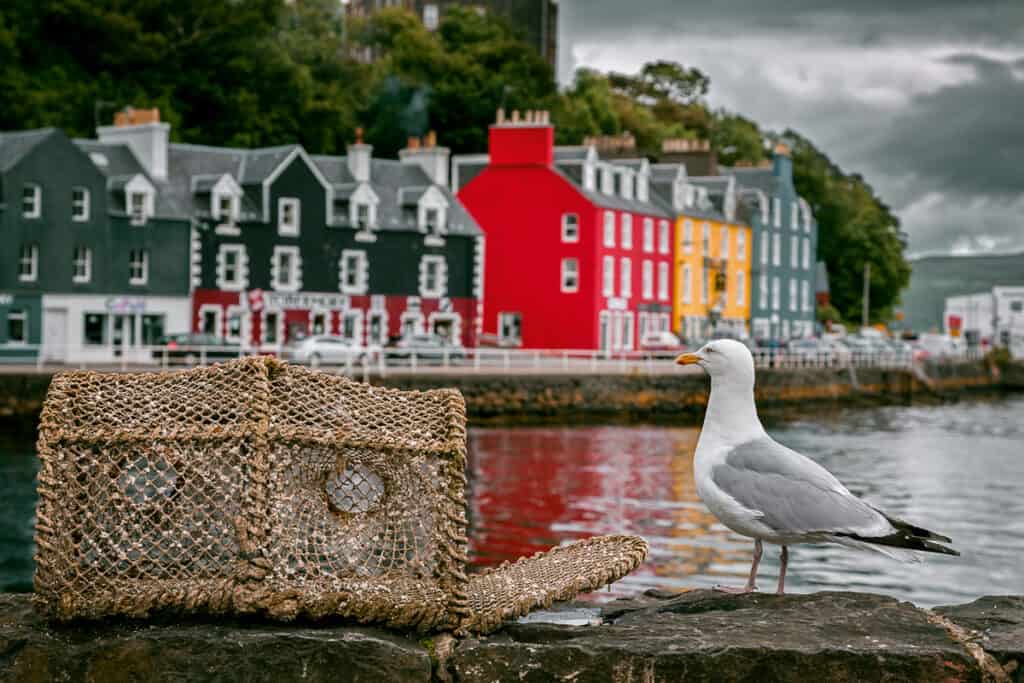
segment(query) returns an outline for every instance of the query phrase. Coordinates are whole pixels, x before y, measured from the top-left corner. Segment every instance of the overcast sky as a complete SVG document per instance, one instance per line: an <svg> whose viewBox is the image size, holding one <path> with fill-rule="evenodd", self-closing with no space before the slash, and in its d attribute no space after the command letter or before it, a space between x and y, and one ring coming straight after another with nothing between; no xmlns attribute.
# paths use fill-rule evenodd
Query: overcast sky
<svg viewBox="0 0 1024 683"><path fill-rule="evenodd" d="M794 0L560 0L559 78L566 83L577 66L631 72L649 60L667 59L698 67L711 77L710 105L740 112L770 130L796 129L808 137L845 170L861 173L901 218L913 254L1024 250L1024 0L993 1L981 0L828 0L817 2Z"/></svg>

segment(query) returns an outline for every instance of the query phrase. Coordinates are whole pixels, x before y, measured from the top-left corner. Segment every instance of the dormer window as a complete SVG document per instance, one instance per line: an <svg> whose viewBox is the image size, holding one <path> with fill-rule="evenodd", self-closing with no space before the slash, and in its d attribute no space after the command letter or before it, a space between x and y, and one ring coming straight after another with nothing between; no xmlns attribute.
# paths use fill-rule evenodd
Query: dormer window
<svg viewBox="0 0 1024 683"><path fill-rule="evenodd" d="M216 194L214 200L214 218L217 220L227 224L234 224L237 220L239 212L239 198L227 193Z"/></svg>
<svg viewBox="0 0 1024 683"><path fill-rule="evenodd" d="M424 219L425 229L429 232L436 233L440 231L440 211L436 208L426 208L424 215Z"/></svg>
<svg viewBox="0 0 1024 683"><path fill-rule="evenodd" d="M128 210L133 224L137 225L146 223L146 197L144 193L140 192L133 192L128 194Z"/></svg>
<svg viewBox="0 0 1024 683"><path fill-rule="evenodd" d="M89 219L90 209L90 195L88 189L83 187L74 187L72 190L72 220L76 222L84 222Z"/></svg>
<svg viewBox="0 0 1024 683"><path fill-rule="evenodd" d="M24 184L22 199L22 214L24 218L39 218L41 215L41 188L38 184Z"/></svg>
<svg viewBox="0 0 1024 683"><path fill-rule="evenodd" d="M588 162L583 165L583 181L584 189L588 191L592 191L596 189L596 170L593 164Z"/></svg>
<svg viewBox="0 0 1024 683"><path fill-rule="evenodd" d="M355 203L355 224L358 229L368 229L371 224L371 208L369 204L365 203Z"/></svg>
<svg viewBox="0 0 1024 683"><path fill-rule="evenodd" d="M298 236L300 231L300 203L299 199L290 197L283 197L278 199L278 231L281 236Z"/></svg>

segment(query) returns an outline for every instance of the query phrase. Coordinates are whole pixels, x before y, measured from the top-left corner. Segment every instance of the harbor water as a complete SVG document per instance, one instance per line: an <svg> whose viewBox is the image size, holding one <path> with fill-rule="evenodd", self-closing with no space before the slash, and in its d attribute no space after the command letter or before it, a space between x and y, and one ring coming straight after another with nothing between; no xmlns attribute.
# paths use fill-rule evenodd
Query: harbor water
<svg viewBox="0 0 1024 683"><path fill-rule="evenodd" d="M788 591L853 590L888 594L924 606L964 602L986 594L1024 594L1024 398L1012 397L933 406L901 406L813 411L768 428L773 437L825 465L854 492L889 513L952 537L961 557L925 555L920 563L906 564L878 555L827 545L794 547L787 582ZM470 551L475 567L492 565L595 534L630 533L647 538L652 551L642 567L607 591L591 597L598 600L654 588L674 590L744 582L751 558L752 542L729 531L710 514L697 497L691 463L700 430L667 426L603 426L475 428L470 429ZM36 461L31 438L0 438L0 591L31 590ZM778 568L777 549L768 545L759 583L762 590L773 590Z"/></svg>

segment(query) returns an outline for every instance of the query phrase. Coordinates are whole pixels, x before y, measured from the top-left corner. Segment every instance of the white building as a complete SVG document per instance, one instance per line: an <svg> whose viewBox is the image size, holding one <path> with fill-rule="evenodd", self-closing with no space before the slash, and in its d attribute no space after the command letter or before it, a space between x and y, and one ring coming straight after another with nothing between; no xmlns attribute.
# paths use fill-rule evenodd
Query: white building
<svg viewBox="0 0 1024 683"><path fill-rule="evenodd" d="M1024 335L1024 287L1014 287L996 286L991 291L946 298L943 320L944 331L951 336L960 336L966 339L969 344L977 344L984 341L1000 346L1008 346L1014 336Z"/></svg>

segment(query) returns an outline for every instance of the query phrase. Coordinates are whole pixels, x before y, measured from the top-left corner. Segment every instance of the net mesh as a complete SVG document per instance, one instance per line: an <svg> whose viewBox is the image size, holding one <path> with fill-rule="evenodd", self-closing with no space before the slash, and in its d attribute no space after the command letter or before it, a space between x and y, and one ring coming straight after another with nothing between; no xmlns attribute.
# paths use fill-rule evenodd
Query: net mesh
<svg viewBox="0 0 1024 683"><path fill-rule="evenodd" d="M337 616L419 630L487 631L499 626L502 620L617 579L637 566L647 552L643 540L631 537L592 539L470 578L465 575L465 409L460 393L450 390L414 392L380 388L262 358L250 358L207 368L160 374L62 373L53 379L41 417L36 602L45 615L61 620L122 615L142 618L155 612L257 614L279 619Z"/></svg>

